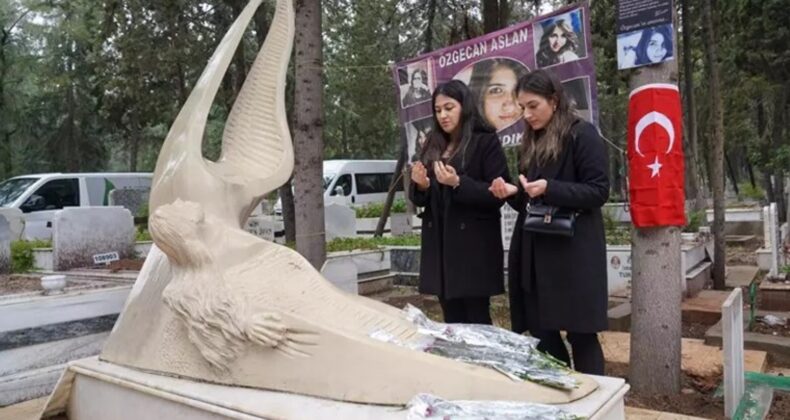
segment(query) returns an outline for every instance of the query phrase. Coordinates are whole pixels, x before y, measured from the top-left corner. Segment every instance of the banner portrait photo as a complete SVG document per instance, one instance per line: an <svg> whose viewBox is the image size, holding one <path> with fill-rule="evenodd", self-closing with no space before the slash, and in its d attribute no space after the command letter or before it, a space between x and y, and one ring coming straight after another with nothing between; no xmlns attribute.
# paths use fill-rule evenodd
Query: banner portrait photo
<svg viewBox="0 0 790 420"><path fill-rule="evenodd" d="M592 54L588 7L586 3L563 8L554 12L495 32L397 63L393 70L393 77L398 89L398 105L401 133L407 139L409 158L413 156L432 126L431 94L437 85L455 79L463 81L473 94L480 114L495 128L504 147L512 147L520 144L524 129L524 122L515 99L517 79L531 70L542 68L555 73L564 85L569 99L577 108L579 116L597 125L597 104L594 60Z"/></svg>

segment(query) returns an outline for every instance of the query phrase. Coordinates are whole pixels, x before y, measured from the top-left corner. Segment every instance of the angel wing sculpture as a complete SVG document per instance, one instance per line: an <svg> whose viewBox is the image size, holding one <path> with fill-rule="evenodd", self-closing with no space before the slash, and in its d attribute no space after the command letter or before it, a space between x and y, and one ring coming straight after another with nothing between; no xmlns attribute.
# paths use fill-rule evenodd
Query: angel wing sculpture
<svg viewBox="0 0 790 420"><path fill-rule="evenodd" d="M269 34L231 111L223 136L222 155L216 163L202 158L201 141L211 103L245 29L261 0L251 0L223 39L172 126L158 157L150 201L150 230L155 243L100 359L143 370L222 384L286 391L333 399L366 403L402 405L422 391L453 399L504 399L560 404L585 396L598 386L589 378L579 374L580 387L568 392L531 383L514 381L492 370L412 350L369 338L372 332L381 331L404 343L417 337L417 329L401 312L380 302L344 293L330 284L297 252L243 232L242 225L262 196L286 182L293 168L293 151L285 116L284 87L294 31L294 16L291 0L278 0Z"/></svg>

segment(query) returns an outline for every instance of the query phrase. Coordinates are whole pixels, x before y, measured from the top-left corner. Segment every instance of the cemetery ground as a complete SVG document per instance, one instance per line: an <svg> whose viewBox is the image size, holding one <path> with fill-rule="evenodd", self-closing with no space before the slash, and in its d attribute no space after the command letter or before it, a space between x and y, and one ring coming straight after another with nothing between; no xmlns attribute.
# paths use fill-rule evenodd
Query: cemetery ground
<svg viewBox="0 0 790 420"><path fill-rule="evenodd" d="M676 395L642 395L632 390L626 395L627 417L631 419L658 419L658 412L713 419L724 419L724 401L721 395L722 373L720 343L705 335L719 323L721 304L731 289L725 291L704 290L697 305L693 299L686 299L682 324L683 352L681 393ZM761 372L781 376L790 376L790 328L786 324L782 326L771 326L755 320L751 333L776 338L786 338L783 349L779 345L758 350L750 350L749 333L745 334L745 370ZM628 378L629 336L627 332L617 331L607 331L599 334L606 360L606 375ZM419 295L414 286L396 286L390 290L370 296L399 308L411 304L421 309L433 320L442 320L441 308L436 297ZM733 266L754 267L753 281L758 285L766 280L764 271L757 272L755 252L760 246L758 238L740 243L729 243L727 262L731 273ZM766 419L774 420L790 418L790 393L776 390ZM510 327L508 300L506 294L492 298L491 311L494 324L506 329ZM743 286L744 306L744 319L749 318L749 283ZM614 308L622 302L618 299L612 299L609 307ZM661 419L676 418L665 414ZM758 315L768 313L760 311Z"/></svg>
<svg viewBox="0 0 790 420"><path fill-rule="evenodd" d="M719 391L722 383L721 326L717 337L715 331L721 317L721 304L729 291L712 291L709 284L697 297L685 299L682 330L683 342L683 360L682 393L675 395L644 395L631 391L626 395L627 417L631 419L686 418L682 416L717 419L724 418L724 403ZM746 370L782 376L790 375L790 328L755 322L751 331L744 334ZM421 309L433 320L442 320L441 309L436 297L419 295L415 286L416 276L397 276L394 263L397 258L393 250L393 273L375 272L376 287L364 287L361 276L359 292L399 308L411 304ZM68 327L62 338L54 328L29 329L30 334L0 334L0 350L18 348L23 345L41 345L67 337L86 336L102 338L101 334L107 334L117 316L118 307L112 311L96 313L93 319L60 324ZM129 288L145 259L139 258L126 258L101 267L71 269L65 291L78 293L112 288L122 284ZM765 271L758 271L755 253L762 242L757 238L728 244L728 287L742 287L744 299L744 319L749 317L749 286L753 283L759 286L767 283ZM614 296L610 302L610 331L601 333L600 337L607 361L605 374L628 379L629 340L628 329L630 322L623 322L622 316L614 315L628 300L628 296ZM41 296L40 273L31 273L0 276L0 302L12 296ZM790 415L790 393L775 391L767 419L785 419ZM492 317L496 325L506 329L510 327L507 295L492 298ZM331 250L358 249L363 239L335 241ZM413 247L414 238L391 240L377 245L408 245ZM756 315L774 314L790 318L790 308L785 311L758 311ZM26 402L22 408L44 403L45 397ZM768 337L768 345L750 339ZM753 287L758 293L756 301L759 310L761 288ZM781 296L771 302L785 302ZM15 406L0 409L0 419L4 411ZM790 302L789 287L786 301Z"/></svg>

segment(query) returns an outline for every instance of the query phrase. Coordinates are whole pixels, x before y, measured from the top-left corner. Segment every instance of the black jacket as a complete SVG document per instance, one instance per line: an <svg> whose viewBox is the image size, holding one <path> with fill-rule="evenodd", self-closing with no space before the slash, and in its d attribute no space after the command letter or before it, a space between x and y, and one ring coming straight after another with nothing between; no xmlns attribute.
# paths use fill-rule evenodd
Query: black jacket
<svg viewBox="0 0 790 420"><path fill-rule="evenodd" d="M607 329L607 282L605 234L601 209L608 198L609 190L607 150L595 127L586 121L577 121L566 139L562 152L556 161L543 167L531 166L526 174L528 180L547 179L547 188L542 200L546 204L582 211L576 220L575 233L572 238L526 232L521 229L524 220L527 196L520 187L519 194L509 200L509 204L519 212L509 252L508 263L512 329L518 333L529 329L562 330L583 333L595 332Z"/></svg>
<svg viewBox="0 0 790 420"><path fill-rule="evenodd" d="M422 220L422 231L419 292L436 295L446 299L493 296L504 292L503 250L501 237L500 208L505 202L496 198L488 189L495 177L508 177L506 159L497 135L489 131L475 131L464 159L458 154L449 162L459 174L461 184L455 189L438 183L432 176L429 189L423 192L412 181L409 191L409 197L416 206L424 207L424 211L420 216Z"/></svg>

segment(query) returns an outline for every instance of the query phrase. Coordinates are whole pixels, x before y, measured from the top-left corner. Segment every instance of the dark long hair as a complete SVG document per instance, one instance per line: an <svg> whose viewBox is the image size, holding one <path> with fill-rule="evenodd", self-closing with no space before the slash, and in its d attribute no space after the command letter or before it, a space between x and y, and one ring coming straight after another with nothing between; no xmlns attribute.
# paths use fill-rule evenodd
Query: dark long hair
<svg viewBox="0 0 790 420"><path fill-rule="evenodd" d="M566 51L571 50L575 52L579 44L579 40L571 25L563 19L559 19L546 27L540 39L538 52L535 57L539 67L544 67L559 63L559 56ZM564 33L566 37L566 44L556 53L550 48L549 38L556 28L560 28Z"/></svg>
<svg viewBox="0 0 790 420"><path fill-rule="evenodd" d="M467 150L474 130L479 127L494 131L483 124L478 114L471 93L465 84L458 80L452 80L437 86L433 93L432 100L432 110L435 109L436 100L439 95L444 95L457 101L461 104L460 129L460 142L457 150L461 157L461 168L465 167ZM431 131L419 155L419 159L430 172L433 168L433 163L441 160L442 154L450 142L450 134L443 131L438 121L436 113L433 110L433 122Z"/></svg>
<svg viewBox="0 0 790 420"><path fill-rule="evenodd" d="M551 119L545 127L535 132L527 122L522 140L520 166L522 170L527 170L533 162L543 166L559 157L564 146L564 140L570 131L572 125L577 119L572 106L565 95L563 86L557 77L553 73L543 70L535 70L520 79L518 85L518 93L526 92L541 96L548 101L554 101L556 108Z"/></svg>
<svg viewBox="0 0 790 420"><path fill-rule="evenodd" d="M636 47L636 64L654 64L647 56L647 48L654 34L660 34L664 37L663 46L666 50L665 58L673 55L673 40L669 25L665 25L661 26L649 28L643 30L639 41Z"/></svg>

